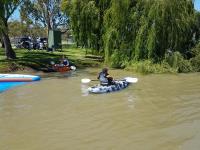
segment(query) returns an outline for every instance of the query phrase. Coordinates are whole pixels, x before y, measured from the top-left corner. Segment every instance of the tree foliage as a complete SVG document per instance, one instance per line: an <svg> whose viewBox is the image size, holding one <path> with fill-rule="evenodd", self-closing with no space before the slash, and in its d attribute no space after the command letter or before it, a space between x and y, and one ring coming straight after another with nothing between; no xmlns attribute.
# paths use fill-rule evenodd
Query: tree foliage
<svg viewBox="0 0 200 150"><path fill-rule="evenodd" d="M192 0L171 0L170 2L167 0L125 0L121 1L117 0L63 0L62 7L65 12L69 14L70 18L71 27L73 31L75 40L79 46L87 47L99 50L97 45L100 45L100 47L104 53L105 59L106 62L113 61L123 61L123 59L109 59L115 57L119 58L117 54L124 56L128 61L137 61L149 59L153 62L161 62L164 58L167 51L172 53L178 51L185 57L198 40L199 36L199 14L194 9L194 5ZM114 62L114 64L124 64L121 62Z"/></svg>
<svg viewBox="0 0 200 150"><path fill-rule="evenodd" d="M24 0L22 7L21 5L20 13L22 21L24 21L24 22L38 25L39 24L44 27L47 27L48 31L52 29L58 29L59 27L60 26L67 25L67 18L61 11L61 6L60 8L61 2L61 0Z"/></svg>
<svg viewBox="0 0 200 150"><path fill-rule="evenodd" d="M95 1L87 0L63 0L62 7L63 11L69 15L71 29L73 30L73 33L77 46L87 47L88 48L92 48L98 51L100 51L103 47L103 40L102 38L104 30L103 21L104 16L105 12L109 6L110 2L110 0L93 0Z"/></svg>
<svg viewBox="0 0 200 150"><path fill-rule="evenodd" d="M12 37L30 36L33 37L46 37L46 35L45 28L40 26L41 25L35 24L26 24L26 23L15 20L16 21L10 21L8 22L9 32L9 36Z"/></svg>

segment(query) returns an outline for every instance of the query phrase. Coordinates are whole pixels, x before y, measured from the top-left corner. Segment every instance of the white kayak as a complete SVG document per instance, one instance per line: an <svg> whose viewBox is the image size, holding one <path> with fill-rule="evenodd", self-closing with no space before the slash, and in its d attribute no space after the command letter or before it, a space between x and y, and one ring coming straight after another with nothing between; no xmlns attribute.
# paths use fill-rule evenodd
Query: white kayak
<svg viewBox="0 0 200 150"><path fill-rule="evenodd" d="M128 87L129 83L127 81L123 80L118 80L120 81L115 81L115 84L111 85L103 86L105 85L96 85L88 88L88 91L91 93L99 94L103 93L107 93L111 92L118 91L127 87Z"/></svg>
<svg viewBox="0 0 200 150"><path fill-rule="evenodd" d="M27 82L36 81L40 80L40 77L38 76L31 75L17 74L0 74L0 82Z"/></svg>
<svg viewBox="0 0 200 150"><path fill-rule="evenodd" d="M135 83L139 80L137 78L133 78L128 77L126 78L122 79L124 80L117 80L113 83L115 84L109 85L96 85L88 88L89 93L99 94L103 93L107 93L121 90L127 87L129 87L127 86L131 83Z"/></svg>

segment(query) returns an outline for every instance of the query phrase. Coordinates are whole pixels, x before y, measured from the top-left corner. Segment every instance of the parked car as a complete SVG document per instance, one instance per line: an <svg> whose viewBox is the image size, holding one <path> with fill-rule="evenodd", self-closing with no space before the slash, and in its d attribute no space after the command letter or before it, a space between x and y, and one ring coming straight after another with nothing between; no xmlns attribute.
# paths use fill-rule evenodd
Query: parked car
<svg viewBox="0 0 200 150"><path fill-rule="evenodd" d="M42 49L47 49L48 45L47 47L47 43L48 39L46 38L40 38L40 43L43 43L41 44L40 44Z"/></svg>
<svg viewBox="0 0 200 150"><path fill-rule="evenodd" d="M33 43L33 49L41 49L39 50L47 49L47 38L38 38L34 40Z"/></svg>
<svg viewBox="0 0 200 150"><path fill-rule="evenodd" d="M21 37L16 39L17 41L16 47L19 48L32 49L33 48L33 44L32 40L28 37Z"/></svg>

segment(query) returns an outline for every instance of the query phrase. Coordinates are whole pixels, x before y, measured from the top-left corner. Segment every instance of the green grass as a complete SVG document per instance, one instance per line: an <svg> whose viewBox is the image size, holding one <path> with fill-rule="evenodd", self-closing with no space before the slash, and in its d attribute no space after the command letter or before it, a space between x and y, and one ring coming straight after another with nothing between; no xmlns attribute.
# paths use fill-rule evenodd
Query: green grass
<svg viewBox="0 0 200 150"><path fill-rule="evenodd" d="M17 59L13 60L8 60L6 59L4 49L0 48L0 72L9 72L19 70L30 69L46 71L50 66L51 68L50 61L55 61L53 62L59 63L59 60L63 54L64 55L67 56L71 63L77 67L78 68L93 67L97 67L101 65L102 61L101 57L100 56L92 55L86 55L86 49L77 48L67 46L69 47L65 48L61 51L48 52L44 50L33 50L29 51L25 49L17 49L13 50L16 52Z"/></svg>

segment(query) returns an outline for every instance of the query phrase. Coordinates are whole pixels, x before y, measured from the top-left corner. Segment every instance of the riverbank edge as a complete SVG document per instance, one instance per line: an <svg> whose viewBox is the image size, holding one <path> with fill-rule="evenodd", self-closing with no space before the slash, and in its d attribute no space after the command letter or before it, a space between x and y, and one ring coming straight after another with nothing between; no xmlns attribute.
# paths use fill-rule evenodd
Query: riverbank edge
<svg viewBox="0 0 200 150"><path fill-rule="evenodd" d="M91 54L92 52L91 50L87 49L72 47L68 47L70 48L64 48L62 51L48 52L44 50L33 50L19 49L15 49L16 54L18 59L12 60L5 59L4 49L0 48L0 72L2 73L25 72L33 72L37 71L50 72L47 70L50 70L51 66L50 62L53 61L59 64L59 60L63 55L67 56L70 61L72 65L76 66L79 69L81 69L89 67L97 67L102 68L103 66L107 66L111 68L117 68L111 64L105 64L102 56L101 55L97 55ZM124 67L120 68L123 69L133 72L143 74L166 74L164 73L171 74L182 73L182 72L178 66L170 66L169 63L165 62L159 63L156 64L149 60L143 60L145 61L133 62L125 63ZM193 71L187 64L183 66L183 62L182 60L181 65L182 66L184 71L183 73L197 72L199 71Z"/></svg>

